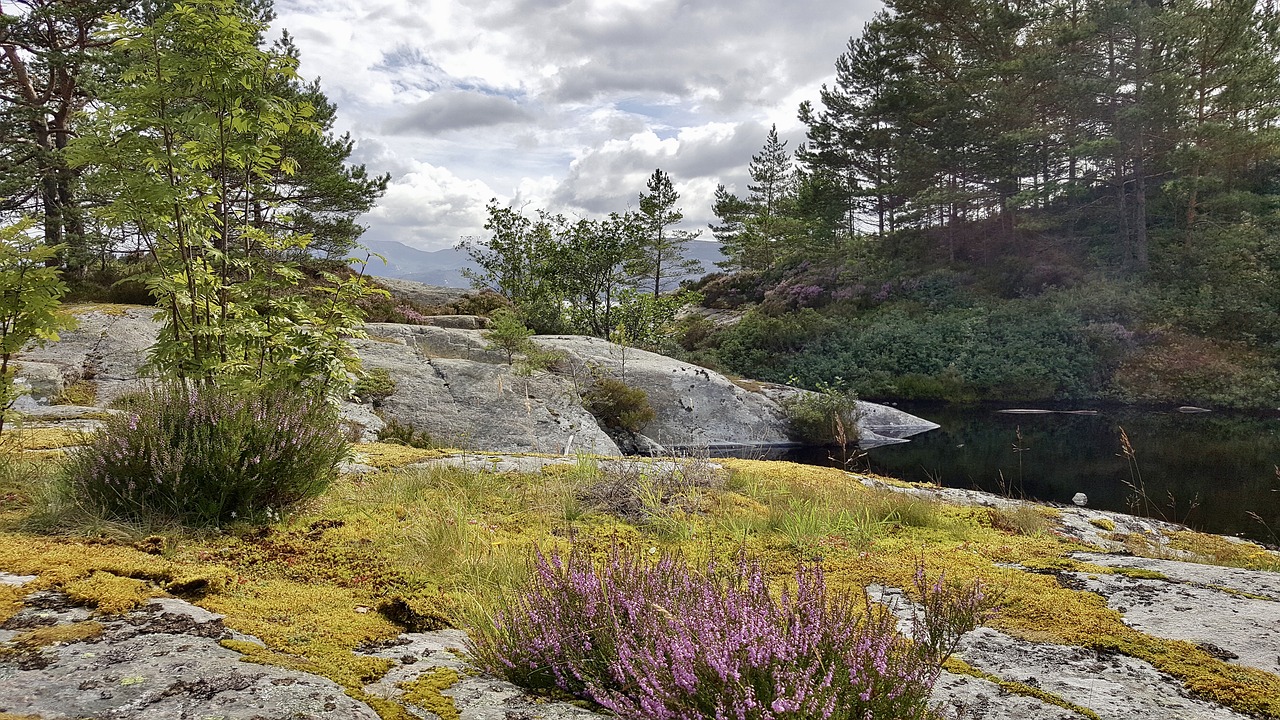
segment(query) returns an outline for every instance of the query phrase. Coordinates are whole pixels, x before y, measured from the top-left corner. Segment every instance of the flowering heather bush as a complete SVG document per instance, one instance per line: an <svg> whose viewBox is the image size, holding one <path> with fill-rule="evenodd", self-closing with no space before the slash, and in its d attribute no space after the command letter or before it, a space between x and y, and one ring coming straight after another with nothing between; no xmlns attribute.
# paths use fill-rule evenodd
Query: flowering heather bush
<svg viewBox="0 0 1280 720"><path fill-rule="evenodd" d="M666 555L654 563L616 548L600 568L576 552L566 559L538 554L530 586L496 614L492 626L474 632L472 651L486 669L527 687L554 687L593 701L625 718L669 720L698 718L884 720L934 717L927 703L940 666L961 635L981 620L983 599L978 586L956 592L941 581L929 586L920 572L916 583L924 611L915 617L915 643L896 632L897 619L891 612L846 594L828 594L822 567L803 565L796 571L796 589L775 599L758 564L741 562L735 573L718 572L714 566L699 574L677 559Z"/></svg>
<svg viewBox="0 0 1280 720"><path fill-rule="evenodd" d="M88 444L70 454L67 476L75 493L112 516L136 520L165 519L196 525L212 525L235 518L264 518L291 504L320 494L335 476L337 464L347 456L348 448L339 427L336 409L322 399L272 389L235 396L221 389L176 384L151 388L135 397L128 412L110 417Z"/></svg>

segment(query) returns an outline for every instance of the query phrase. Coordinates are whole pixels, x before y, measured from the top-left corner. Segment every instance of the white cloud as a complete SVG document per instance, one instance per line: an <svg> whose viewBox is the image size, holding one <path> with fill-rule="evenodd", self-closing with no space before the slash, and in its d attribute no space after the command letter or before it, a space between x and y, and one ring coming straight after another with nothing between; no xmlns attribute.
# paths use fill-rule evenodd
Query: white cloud
<svg viewBox="0 0 1280 720"><path fill-rule="evenodd" d="M462 235L482 234L485 204L491 197L577 215L633 208L648 176L658 166L673 175L690 227L706 225L716 182L745 189L746 166L774 122L793 148L804 134L794 115L800 100L816 98L819 86L833 76L833 62L880 4L874 0L798 0L785 4L762 0L385 0L276 0L277 26L289 29L302 53L302 74L321 77L323 89L339 106L338 131L350 131L357 142L356 159L377 172L392 172L393 184L378 208L363 219L371 238L397 240L429 250L450 245Z"/></svg>

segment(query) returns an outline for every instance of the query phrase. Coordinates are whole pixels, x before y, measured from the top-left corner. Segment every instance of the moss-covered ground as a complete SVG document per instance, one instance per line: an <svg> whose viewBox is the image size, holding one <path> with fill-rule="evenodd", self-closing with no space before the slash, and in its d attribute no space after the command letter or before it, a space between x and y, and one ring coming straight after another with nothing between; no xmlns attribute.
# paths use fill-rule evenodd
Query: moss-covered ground
<svg viewBox="0 0 1280 720"><path fill-rule="evenodd" d="M364 461L378 472L344 477L320 498L270 526L230 526L214 531L135 528L48 508L47 478L56 471L56 457L11 455L0 477L0 572L37 575L36 588L55 588L108 614L125 612L155 596L173 593L226 616L227 626L262 639L267 647L228 642L246 661L284 665L328 676L387 718L411 718L399 702L367 696L361 689L387 672L391 662L353 652L355 648L393 639L399 632L482 623L489 603L525 578L532 548L566 548L570 542L603 555L613 544L678 551L696 563L711 559L730 561L745 547L781 584L789 581L799 560L823 560L831 582L856 593L871 582L910 588L916 562L961 583L981 579L1000 603L991 625L1018 638L1083 646L1137 657L1178 678L1195 694L1256 716L1280 718L1280 677L1223 662L1192 644L1154 638L1127 627L1099 596L1061 586L1052 571L1066 569L1105 574L1113 569L1075 562L1067 554L1086 548L1058 532L1052 511L1004 515L986 508L952 506L864 485L859 477L834 469L775 462L728 460L718 472L703 463L639 474L623 484L639 489L625 502L596 490L609 470L590 458L535 474L505 475L482 471L410 466L442 452L373 444L358 446ZM1264 567L1268 554L1189 533L1176 537L1180 547L1214 560ZM447 678L433 675L405 690L408 702L436 701ZM21 593L0 585L0 619L15 610Z"/></svg>

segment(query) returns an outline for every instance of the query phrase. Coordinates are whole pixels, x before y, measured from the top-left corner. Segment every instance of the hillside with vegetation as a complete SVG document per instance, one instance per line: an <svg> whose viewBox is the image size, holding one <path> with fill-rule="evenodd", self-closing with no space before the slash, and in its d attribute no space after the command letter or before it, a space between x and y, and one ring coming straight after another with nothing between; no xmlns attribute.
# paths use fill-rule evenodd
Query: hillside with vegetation
<svg viewBox="0 0 1280 720"><path fill-rule="evenodd" d="M836 81L799 109L808 137L794 152L772 132L751 164L752 183L744 196L720 187L713 235L724 244L726 274L698 283L706 307L746 311L730 329L695 320L686 326L681 345L700 362L752 377L816 385L841 379L866 397L965 400L1107 400L1268 408L1279 402L1280 321L1276 119L1280 106L1280 16L1269 3L940 2L905 0L888 3L836 61Z"/></svg>

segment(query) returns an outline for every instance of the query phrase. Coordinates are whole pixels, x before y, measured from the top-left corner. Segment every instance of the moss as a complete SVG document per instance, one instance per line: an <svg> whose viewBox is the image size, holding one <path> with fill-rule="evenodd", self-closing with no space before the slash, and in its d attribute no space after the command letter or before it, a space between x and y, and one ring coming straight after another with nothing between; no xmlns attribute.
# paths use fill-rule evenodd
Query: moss
<svg viewBox="0 0 1280 720"><path fill-rule="evenodd" d="M435 667L415 680L399 684L405 691L403 700L437 715L443 720L460 720L461 716L452 698L443 695L442 691L452 687L460 680L458 674L450 668Z"/></svg>
<svg viewBox="0 0 1280 720"><path fill-rule="evenodd" d="M565 516L562 496L596 480L598 465L524 475L396 467L447 453L373 444L358 447L372 463L391 470L336 482L327 493L286 520L267 527L238 527L229 533L171 535L137 545L100 541L0 533L0 570L41 576L26 590L78 588L84 603L128 605L165 590L198 598L200 605L226 616L227 627L259 637L267 646L234 646L250 661L310 669L338 682L351 697L370 703L385 720L413 718L396 700L367 697L362 688L386 673L390 662L353 652L360 646L394 639L403 629L464 622L526 576L530 548L557 549L572 543L600 557L613 545L681 552L692 561L730 564L743 549L783 583L792 575L800 554L769 521L772 514L795 500L830 509L835 518L869 519L871 531L852 542L841 528L823 528L821 551L833 590L860 593L869 582L910 588L916 560L957 583L981 579L1002 607L991 625L1022 639L1104 648L1147 660L1196 691L1241 711L1274 714L1280 679L1257 671L1243 674L1214 657L1135 632L1099 596L1062 587L1052 572L1116 572L1066 557L1084 546L1052 533L1011 534L992 527L985 508L957 507L862 485L863 478L837 469L765 461L725 460L731 475L725 488L698 488L702 501L658 524L636 525L598 512ZM1163 551L1143 538L1152 554Z"/></svg>
<svg viewBox="0 0 1280 720"><path fill-rule="evenodd" d="M453 453L445 450L416 448L403 445L378 442L380 443L364 443L355 446L355 450L363 462L381 469L397 468L426 460L446 457Z"/></svg>
<svg viewBox="0 0 1280 720"><path fill-rule="evenodd" d="M53 400L53 404L58 405L91 406L96 405L97 395L97 384L90 381L81 380L65 386L62 392Z"/></svg>
<svg viewBox="0 0 1280 720"><path fill-rule="evenodd" d="M955 657L951 657L944 664L944 668L950 672L978 678L994 683L1003 690L1010 693L1034 698L1046 703L1060 707L1076 713L1092 720L1100 720L1100 716L1092 710L1072 703L1057 695L1036 687L1019 682L1006 680L973 667Z"/></svg>
<svg viewBox="0 0 1280 720"><path fill-rule="evenodd" d="M104 628L100 623L93 621L80 622L43 627L18 634L11 640L12 644L20 650L33 650L59 644L69 644L98 638L103 634Z"/></svg>
<svg viewBox="0 0 1280 720"><path fill-rule="evenodd" d="M75 303L64 305L62 309L74 316L79 316L88 314L92 312L96 312L115 317L123 316L127 310L143 307L141 306L112 303Z"/></svg>
<svg viewBox="0 0 1280 720"><path fill-rule="evenodd" d="M1144 579L1169 581L1169 578L1164 574L1153 570L1138 568L1119 567L1111 569L1112 574L1120 575L1136 579Z"/></svg>
<svg viewBox="0 0 1280 720"><path fill-rule="evenodd" d="M21 586L0 584L0 624L2 624L18 613L24 607L24 599L32 591Z"/></svg>
<svg viewBox="0 0 1280 720"><path fill-rule="evenodd" d="M65 584L62 589L73 602L95 606L101 612L108 615L120 615L144 605L152 598L160 594L145 581L128 577L123 577L104 571L95 571L86 578L74 580Z"/></svg>
<svg viewBox="0 0 1280 720"><path fill-rule="evenodd" d="M1112 533L1116 528L1114 521L1107 518L1093 518L1089 520L1090 524L1098 528Z"/></svg>
<svg viewBox="0 0 1280 720"><path fill-rule="evenodd" d="M23 450L32 451L53 450L76 446L84 443L86 435L83 431L58 428L25 428L16 433L17 439Z"/></svg>
<svg viewBox="0 0 1280 720"><path fill-rule="evenodd" d="M1280 571L1280 554L1265 549L1255 544L1247 542L1236 542L1221 536L1211 535L1189 531L1176 531L1168 533L1170 548L1191 553L1207 563L1255 570Z"/></svg>

